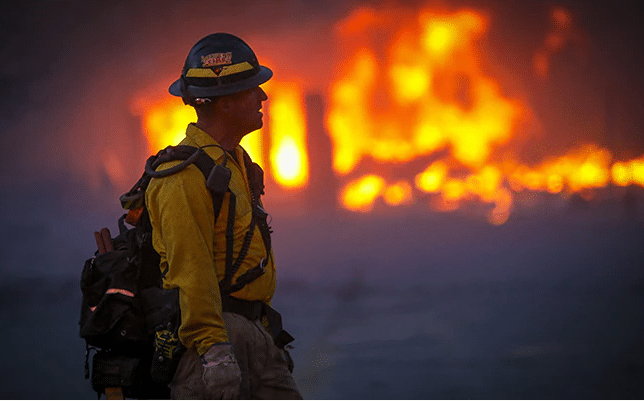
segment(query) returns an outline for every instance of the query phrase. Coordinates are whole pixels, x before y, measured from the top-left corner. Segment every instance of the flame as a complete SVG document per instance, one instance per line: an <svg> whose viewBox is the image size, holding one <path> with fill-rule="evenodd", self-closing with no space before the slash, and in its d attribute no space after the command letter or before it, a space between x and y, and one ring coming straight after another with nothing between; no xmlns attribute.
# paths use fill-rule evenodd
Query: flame
<svg viewBox="0 0 644 401"><path fill-rule="evenodd" d="M626 186L634 184L639 185L644 187L644 157L624 162L617 162L612 165L611 172L612 181L618 186Z"/></svg>
<svg viewBox="0 0 644 401"><path fill-rule="evenodd" d="M271 88L270 117L269 123L271 134L271 141L270 160L274 178L277 183L286 188L298 188L304 186L308 180L308 160L306 140L306 126L302 95L298 86L292 83L274 82Z"/></svg>
<svg viewBox="0 0 644 401"><path fill-rule="evenodd" d="M308 182L308 156L306 152L306 123L302 95L298 85L286 82L271 82L262 86L269 96L268 115L264 118L270 128L270 147L271 172L277 183L286 188L300 188ZM169 145L177 145L185 136L185 129L188 124L197 120L194 108L184 105L180 98L168 96L156 99L138 98L132 108L134 113L142 117L144 132L148 142L149 152L155 153ZM240 143L246 149L253 160L260 165L265 166L265 140L267 129L262 128L245 136Z"/></svg>
<svg viewBox="0 0 644 401"><path fill-rule="evenodd" d="M612 154L607 150L592 144L587 144L572 150L564 156L548 159L534 169L523 166L518 166L511 176L511 186L517 192L527 189L534 191L546 191L552 193L559 193L565 190L571 193L578 192L582 190L605 187L611 180L611 166Z"/></svg>
<svg viewBox="0 0 644 401"><path fill-rule="evenodd" d="M505 160L500 162L493 157L495 150L510 142L528 108L520 102L504 96L500 84L483 72L478 41L487 30L488 22L482 14L470 9L447 13L426 10L419 12L415 25L403 23L382 52L369 39L355 40L359 36L373 35L370 25L385 26L387 12L363 8L348 17L337 31L345 42L356 43L330 91L330 108L326 123L334 144L333 167L339 175L348 175L357 169L362 159L369 158L381 163L402 163L446 149L449 153L416 174L413 180L389 183L382 176L371 174L349 181L342 190L341 203L349 210L369 211L380 196L389 206L410 203L420 194L430 198L430 206L439 211L455 210L465 202L478 202L490 205L487 216L489 222L498 225L506 222L514 206L514 194L523 191L539 191L554 194L586 193L611 184L622 186L633 184L644 185L644 158L612 164L612 152L593 144L583 144L563 155L550 157L536 166L527 166L519 162ZM570 13L561 7L551 10L552 31L547 35L542 49L535 54L535 68L540 75L547 75L551 56L578 37Z"/></svg>
<svg viewBox="0 0 644 401"><path fill-rule="evenodd" d="M463 164L474 167L483 165L489 157L494 146L508 141L521 112L521 104L503 96L498 84L484 74L475 44L486 29L487 22L484 17L471 11L466 10L451 14L441 15L429 12L421 13L415 30L401 31L386 50L386 57L379 59L375 51L367 48L358 48L347 64L342 75L331 88L331 104L326 124L334 142L334 170L343 176L352 171L364 156L380 161L402 163L433 152L445 146L450 146L456 159ZM378 108L374 101L386 87L389 95L385 106Z"/></svg>
<svg viewBox="0 0 644 401"><path fill-rule="evenodd" d="M449 168L446 161L439 161L416 175L415 182L417 188L428 193L441 191L443 200L442 208L454 208L459 201L475 194L489 203L499 199L498 191L502 173L487 164L495 147L508 141L523 111L520 102L503 97L500 86L483 72L477 42L487 29L487 18L471 10L440 14L427 10L420 13L415 26L407 26L396 34L385 50L385 57L379 57L375 50L365 47L358 47L345 65L343 73L332 86L327 126L334 143L333 167L338 174L346 175L355 169L362 158L369 157L377 161L401 163L433 153L442 148L449 148L455 161L472 169L481 170L467 181L448 177ZM369 13L362 9L347 20L359 21L370 15L369 21L378 20L373 10ZM347 194L344 205L351 209L357 203ZM355 187L350 183L345 189L346 193L355 194ZM386 106L377 105L376 98ZM477 188L476 180L482 181Z"/></svg>
<svg viewBox="0 0 644 401"><path fill-rule="evenodd" d="M442 161L436 161L415 177L415 186L422 191L429 193L438 192L445 181L448 172L448 168L446 163Z"/></svg>
<svg viewBox="0 0 644 401"><path fill-rule="evenodd" d="M374 201L382 194L385 187L385 183L384 179L376 175L371 174L363 177L351 183L342 191L341 200L343 205L348 209L354 211L367 212L372 210Z"/></svg>
<svg viewBox="0 0 644 401"><path fill-rule="evenodd" d="M164 97L151 99L143 97L137 99L132 108L134 114L142 117L143 126L143 130L147 139L150 153L155 153L169 145L177 145L185 136L185 132L187 124L196 121L196 114L193 108L185 106L180 98L168 95Z"/></svg>
<svg viewBox="0 0 644 401"><path fill-rule="evenodd" d="M406 181L402 180L387 186L384 191L383 196L384 201L389 205L394 206L411 203L413 196L413 190L411 184Z"/></svg>
<svg viewBox="0 0 644 401"><path fill-rule="evenodd" d="M487 219L493 225L505 224L516 206L515 195L524 192L541 192L566 196L575 192L585 196L607 186L644 185L644 158L616 162L610 151L592 143L581 144L561 155L554 155L535 165L526 165L504 150L521 132L521 125L532 113L527 105L506 95L499 81L485 73L480 43L489 26L488 17L471 8L448 13L425 9L411 16L389 10L362 7L337 24L335 31L344 47L331 67L338 74L328 88L325 124L333 144L332 165L334 172L345 180L339 194L340 205L351 211L370 212L378 200L391 207L425 202L436 211L453 211L468 203L484 206ZM264 128L244 137L242 144L279 186L287 190L305 187L309 179L309 156L307 152L307 127L301 82L288 77L283 81L276 77L263 86L268 95ZM174 97L139 103L136 109L143 118L146 135L153 151L181 140L187 124L195 119L194 111ZM556 7L550 11L552 27L532 59L537 76L548 77L552 55L571 44L583 44L583 38L567 9ZM387 167L406 164L407 178L395 177ZM110 175L120 175L118 167L112 163ZM419 160L430 159L431 163L424 165Z"/></svg>
<svg viewBox="0 0 644 401"><path fill-rule="evenodd" d="M240 140L240 145L246 150L253 161L261 166L265 165L264 164L264 143L263 141L265 128L261 128L243 137L241 141Z"/></svg>

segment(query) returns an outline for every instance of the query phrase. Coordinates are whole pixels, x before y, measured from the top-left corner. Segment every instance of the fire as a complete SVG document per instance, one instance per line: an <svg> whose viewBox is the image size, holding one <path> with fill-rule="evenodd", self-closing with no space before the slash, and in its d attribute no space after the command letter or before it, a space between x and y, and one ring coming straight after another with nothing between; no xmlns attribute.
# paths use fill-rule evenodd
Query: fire
<svg viewBox="0 0 644 401"><path fill-rule="evenodd" d="M429 193L438 192L443 185L447 176L448 170L447 164L441 161L437 161L429 166L415 177L415 186L422 191Z"/></svg>
<svg viewBox="0 0 644 401"><path fill-rule="evenodd" d="M370 174L348 182L341 195L341 203L350 210L369 211L380 196L388 206L409 203L420 196L430 197L430 204L434 209L444 211L457 209L465 202L479 202L490 205L488 220L493 224L504 224L512 210L514 193L528 190L568 194L601 188L611 184L625 186L635 182L644 186L644 160L613 163L611 152L593 144L584 144L562 156L549 158L536 167L530 167L518 162L493 158L494 152L513 138L528 108L520 102L504 96L501 85L483 70L478 42L487 29L487 17L472 9L442 14L431 10L420 11L413 24L401 24L383 50L374 46L381 38L387 24L386 11L360 9L340 23L338 31L344 43L356 43L330 90L330 108L326 122L334 144L333 167L338 174L346 176L358 169L362 160L368 158L380 163L404 163L423 156L448 153L414 175L413 179L389 183L381 176ZM534 59L537 74L547 75L550 56L578 38L570 13L562 8L554 8L551 13L553 27ZM378 41L369 39L374 30L378 32Z"/></svg>
<svg viewBox="0 0 644 401"><path fill-rule="evenodd" d="M533 115L528 105L507 95L501 83L485 71L481 43L489 25L487 15L472 9L444 12L428 9L410 13L360 7L337 25L336 32L343 47L329 67L338 74L328 87L325 125L332 142L332 166L335 174L345 179L339 194L340 205L351 211L370 212L378 202L389 207L419 203L438 211L452 211L470 203L484 206L489 223L497 225L505 224L516 205L515 196L528 191L567 195L575 193L586 195L606 186L644 185L644 158L617 162L610 151L591 143L582 144L560 155L554 155L535 165L526 165L509 150L513 140L521 136L522 123ZM286 190L306 187L309 180L309 156L307 152L307 122L301 78L283 77L277 76L263 86L269 97L265 110L264 128L246 136L241 143L278 185ZM135 109L142 118L152 152L180 141L188 123L195 120L194 111L175 98L168 97L152 102L139 102ZM544 80L549 74L551 57L566 46L584 43L570 13L562 8L553 8L550 14L552 26L532 60L535 73Z"/></svg>
<svg viewBox="0 0 644 401"><path fill-rule="evenodd" d="M343 204L348 210L367 212L372 210L373 204L377 197L381 195L385 187L385 180L375 175L367 175L353 182L346 187L342 197Z"/></svg>
<svg viewBox="0 0 644 401"><path fill-rule="evenodd" d="M308 180L308 157L306 151L306 124L301 92L297 84L276 82L271 87L271 95L269 125L271 133L271 139L270 160L274 178L277 183L286 188L298 188L304 186Z"/></svg>
<svg viewBox="0 0 644 401"><path fill-rule="evenodd" d="M262 128L243 137L240 143L243 148L247 151L253 161L261 166L265 165L264 164L264 145L263 140L265 128Z"/></svg>
<svg viewBox="0 0 644 401"><path fill-rule="evenodd" d="M302 188L308 181L308 156L306 152L306 124L302 96L298 85L286 82L271 82L262 87L269 95L268 107L269 111L264 121L270 129L270 170L275 181L285 188ZM149 150L152 154L169 145L177 145L185 136L185 129L188 124L197 120L193 107L185 106L179 98L169 96L152 100L144 98L137 99L133 106L134 113L142 116L144 132L148 141ZM263 128L245 136L240 143L246 149L253 160L262 166L266 166L265 161L265 139L267 129Z"/></svg>
<svg viewBox="0 0 644 401"><path fill-rule="evenodd" d="M624 162L617 162L612 165L611 170L611 176L614 183L619 186L626 186L634 184L644 186L644 157L641 158Z"/></svg>
<svg viewBox="0 0 644 401"><path fill-rule="evenodd" d="M590 144L581 146L560 157L546 160L541 165L534 168L529 168L519 165L510 177L512 188L517 192L527 189L534 191L547 191L551 193L559 193L565 190L569 192L578 192L585 189L600 188L605 187L611 180L611 166L612 154L607 150Z"/></svg>
<svg viewBox="0 0 644 401"><path fill-rule="evenodd" d="M357 167L361 159L368 157L380 162L404 163L448 147L451 151L454 161L439 161L416 175L415 184L418 189L425 192L442 192L443 208L452 208L462 199L474 194L488 203L498 199L502 173L487 164L495 147L508 142L521 115L521 103L503 96L500 86L483 71L477 42L487 28L487 18L473 11L464 10L454 13L439 14L429 11L421 12L414 26L409 26L397 33L384 50L385 57L378 57L377 50L363 47L356 49L344 68L343 73L331 88L331 104L327 121L327 126L334 143L334 169L338 174L347 175ZM477 171L468 181L447 175L454 162ZM356 195L355 186L349 183L343 198L345 206L357 204L351 198ZM365 11L361 9L356 16L349 16L348 21L364 19ZM412 188L410 182L405 182L405 188Z"/></svg>
<svg viewBox="0 0 644 401"><path fill-rule="evenodd" d="M352 171L364 156L380 161L401 163L429 154L443 147L449 146L458 162L477 168L486 162L494 146L507 142L520 115L521 107L519 103L503 96L498 84L483 73L475 43L485 30L486 20L481 16L470 11L463 11L453 14L441 16L427 12L421 14L415 30L401 32L387 48L384 60L378 58L374 50L359 47L347 64L343 74L333 86L331 92L331 107L327 121L327 126L334 142L334 168L340 174L345 175ZM377 106L375 99L380 99L388 93L389 97L383 101L387 107Z"/></svg>
<svg viewBox="0 0 644 401"><path fill-rule="evenodd" d="M389 205L394 206L410 203L413 199L413 191L412 187L408 182L404 181L400 181L386 187L383 194L383 198L385 202Z"/></svg>
<svg viewBox="0 0 644 401"><path fill-rule="evenodd" d="M133 106L133 112L142 117L144 132L148 141L149 149L149 153L155 153L169 145L177 145L185 136L185 130L188 123L196 121L196 114L193 108L184 106L182 100L168 95L162 98L156 99L139 98Z"/></svg>

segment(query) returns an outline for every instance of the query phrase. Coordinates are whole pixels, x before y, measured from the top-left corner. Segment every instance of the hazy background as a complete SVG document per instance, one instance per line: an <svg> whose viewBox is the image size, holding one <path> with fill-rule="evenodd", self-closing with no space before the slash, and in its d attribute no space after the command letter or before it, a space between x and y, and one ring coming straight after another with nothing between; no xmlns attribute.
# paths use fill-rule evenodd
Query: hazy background
<svg viewBox="0 0 644 401"><path fill-rule="evenodd" d="M307 213L271 207L271 196L278 205L280 192L267 195L266 204L273 217L274 245L281 275L275 302L295 338L296 380L307 398L481 398L644 398L644 247L642 191L634 189L624 202L624 190L613 188L593 203L553 196L533 208L517 211L504 226L491 226L480 216L463 212L440 214L415 206L399 209L380 208L368 215L329 210ZM83 377L84 345L78 336L79 278L83 262L96 250L91 232L105 226L115 232L120 209L117 197L139 177L146 154L140 119L132 111L132 101L142 94L163 93L180 72L186 53L197 39L214 31L228 31L242 37L281 74L300 77L309 91L323 93L335 75L333 25L359 5L383 6L376 1L239 1L231 3L209 1L101 2L69 1L4 1L0 6L0 310L2 326L1 398L71 399L96 397ZM620 160L644 154L644 61L642 7L637 1L506 2L441 1L444 8L477 7L490 14L491 22L485 42L490 70L504 79L509 91L524 95L543 125L545 136L525 153L528 160L563 151L581 141L593 141L612 150ZM549 29L548 9L553 5L566 6L587 39L581 57L575 47L553 59L549 84L539 84L532 75L531 58ZM104 161L111 154L130 162L131 179L114 183L105 172ZM414 8L420 2L400 1L385 4Z"/></svg>

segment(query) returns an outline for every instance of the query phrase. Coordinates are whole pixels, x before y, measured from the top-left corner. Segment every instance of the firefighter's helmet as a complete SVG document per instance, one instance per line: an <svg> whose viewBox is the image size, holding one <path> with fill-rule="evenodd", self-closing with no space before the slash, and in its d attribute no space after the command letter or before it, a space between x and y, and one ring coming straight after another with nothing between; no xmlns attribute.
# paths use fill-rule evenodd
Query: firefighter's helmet
<svg viewBox="0 0 644 401"><path fill-rule="evenodd" d="M194 98L207 98L236 93L253 88L269 80L273 74L269 68L260 65L253 50L242 39L227 33L213 33L199 40L191 49L186 59L180 78L171 84L169 91L172 95L182 97L186 104L194 104Z"/></svg>

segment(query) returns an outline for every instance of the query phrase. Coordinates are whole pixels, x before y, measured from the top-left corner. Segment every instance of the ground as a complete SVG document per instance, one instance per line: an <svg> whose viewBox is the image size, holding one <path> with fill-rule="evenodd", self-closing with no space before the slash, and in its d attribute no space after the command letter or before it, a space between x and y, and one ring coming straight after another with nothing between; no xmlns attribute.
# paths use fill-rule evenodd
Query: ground
<svg viewBox="0 0 644 401"><path fill-rule="evenodd" d="M619 203L561 208L514 214L506 224L497 227L476 216L463 213L441 214L411 210L360 215L340 213L318 213L293 218L284 212L273 214L274 244L280 275L274 307L282 313L286 329L296 338L291 353L296 363L294 375L306 399L569 399L644 398L644 220L636 210L625 214ZM79 213L60 207L57 214L37 202L19 207L34 211L25 215L9 211L7 198L2 198L1 250L3 254L0 314L4 323L0 398L37 399L89 399L96 397L84 375L85 346L78 336L80 293L78 282L84 259L93 254L92 231L105 225L116 230L116 215L103 209Z"/></svg>

